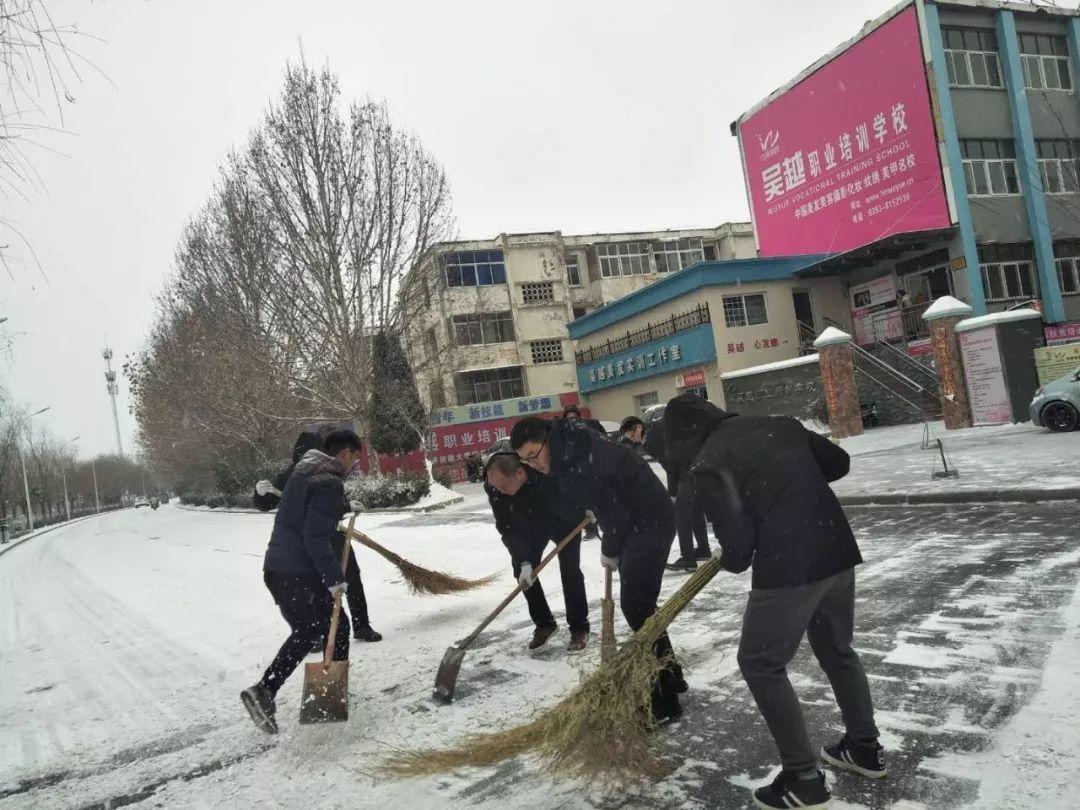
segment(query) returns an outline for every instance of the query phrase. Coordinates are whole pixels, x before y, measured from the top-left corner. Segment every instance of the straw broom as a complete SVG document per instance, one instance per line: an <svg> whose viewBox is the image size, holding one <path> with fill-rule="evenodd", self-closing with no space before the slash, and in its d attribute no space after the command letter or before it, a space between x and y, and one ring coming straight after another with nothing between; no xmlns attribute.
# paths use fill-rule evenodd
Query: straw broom
<svg viewBox="0 0 1080 810"><path fill-rule="evenodd" d="M478 579L468 579L424 568L408 561L378 543L360 531L353 528L349 536L375 551L386 559L400 571L413 595L442 595L473 590L486 586L497 578L497 573Z"/></svg>
<svg viewBox="0 0 1080 810"><path fill-rule="evenodd" d="M573 692L526 724L499 732L470 735L456 748L398 752L384 759L377 769L386 776L401 778L428 776L464 767L489 766L524 753L537 756L549 772L565 777L616 784L661 777L670 772L650 751L649 740L653 725L650 699L652 684L669 659L657 660L652 646L681 611L721 569L718 557L705 562L657 611L647 622Z"/></svg>

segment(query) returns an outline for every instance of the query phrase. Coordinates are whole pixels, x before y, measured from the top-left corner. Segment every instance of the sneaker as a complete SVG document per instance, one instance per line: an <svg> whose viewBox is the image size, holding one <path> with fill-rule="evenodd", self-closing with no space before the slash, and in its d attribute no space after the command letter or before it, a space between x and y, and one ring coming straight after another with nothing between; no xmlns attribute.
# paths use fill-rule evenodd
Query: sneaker
<svg viewBox="0 0 1080 810"><path fill-rule="evenodd" d="M354 639L365 642L373 643L381 641L383 637L369 625L357 625L354 630Z"/></svg>
<svg viewBox="0 0 1080 810"><path fill-rule="evenodd" d="M693 571L697 569L697 562L693 559L681 557L674 562L665 564L666 569L672 571Z"/></svg>
<svg viewBox="0 0 1080 810"><path fill-rule="evenodd" d="M711 559L712 555L711 549L707 548L696 548L694 555L694 559L697 561L705 561Z"/></svg>
<svg viewBox="0 0 1080 810"><path fill-rule="evenodd" d="M544 646L550 638L555 632L557 628L554 625L549 627L537 627L534 632L532 640L528 643L528 650L536 650Z"/></svg>
<svg viewBox="0 0 1080 810"><path fill-rule="evenodd" d="M260 683L246 689L242 691L240 696L243 704L257 727L269 734L276 734L278 730L275 717L275 706L273 696L267 688Z"/></svg>
<svg viewBox="0 0 1080 810"><path fill-rule="evenodd" d="M567 646L568 653L576 653L585 650L589 639L590 633L587 629L586 631L571 632L571 636L570 641Z"/></svg>
<svg viewBox="0 0 1080 810"><path fill-rule="evenodd" d="M790 808L806 808L810 810L817 808L827 808L831 802L831 794L826 784L824 773L820 771L815 779L803 780L793 773L781 771L772 784L754 791L753 800L756 807L768 810L779 808L786 810Z"/></svg>
<svg viewBox="0 0 1080 810"><path fill-rule="evenodd" d="M836 745L822 747L821 752L822 759L831 766L856 773L870 778L877 779L887 776L888 772L883 747L876 741L871 744L861 744L852 740L845 734Z"/></svg>

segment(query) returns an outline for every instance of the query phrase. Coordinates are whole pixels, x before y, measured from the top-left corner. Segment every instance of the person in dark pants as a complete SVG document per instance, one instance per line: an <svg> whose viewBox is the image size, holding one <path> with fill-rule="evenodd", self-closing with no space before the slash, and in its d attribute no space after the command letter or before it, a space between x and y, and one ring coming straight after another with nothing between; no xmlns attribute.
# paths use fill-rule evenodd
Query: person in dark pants
<svg viewBox="0 0 1080 810"><path fill-rule="evenodd" d="M630 449L600 438L580 421L546 420L528 416L516 422L511 432L511 444L523 461L537 471L557 479L562 492L582 507L592 509L602 529L601 560L604 566L620 573L620 607L631 629L637 631L656 610L665 563L675 535L674 507L663 485L642 457ZM683 712L677 695L688 689L680 667L671 660L652 687L653 718L660 723L677 718ZM666 632L658 641L655 650L658 657L666 657L673 649Z"/></svg>
<svg viewBox="0 0 1080 810"><path fill-rule="evenodd" d="M783 768L774 782L753 792L755 804L760 808L826 807L831 798L786 668L805 635L830 682L847 732L839 742L821 749L820 757L833 766L873 778L888 775L883 750L879 743L871 695L859 656L852 647L854 619L854 568L862 559L848 521L829 484L849 473L850 459L842 449L788 417L738 417L695 397L679 396L668 404L665 415L669 449L694 456L680 480L677 510L690 511L702 504L721 541L723 568L737 573L753 566L752 585L745 612L738 656L739 667L779 750Z"/></svg>
<svg viewBox="0 0 1080 810"><path fill-rule="evenodd" d="M696 570L699 561L709 559L712 554L710 547L708 528L703 507L699 503L696 509L677 512L677 534L680 552L679 559L667 564L667 570L689 572ZM664 434L665 428L665 419L661 416L650 428L650 434L657 434L652 447L661 454L659 459L666 473L669 494L673 497L677 497L681 474L692 460L693 456L680 455L678 447L670 449ZM682 396L696 396L691 394Z"/></svg>
<svg viewBox="0 0 1080 810"><path fill-rule="evenodd" d="M323 449L323 439L320 433L309 430L300 433L294 445L291 465L277 475L272 481L262 480L256 483L253 502L260 511L270 511L278 507L285 487L296 465L306 452L313 449ZM350 553L345 576L348 587L346 597L355 639L372 643L381 641L383 636L371 627L365 591L355 554ZM339 560L343 550L344 536L339 533L334 536L335 552ZM317 644L322 645L321 639Z"/></svg>
<svg viewBox="0 0 1080 810"><path fill-rule="evenodd" d="M607 438L607 434L599 420L583 418L580 408L576 405L569 405L564 408L563 417L566 421L580 421L594 431L599 437ZM599 538L600 534L598 526L596 522L590 522L585 529L584 540L590 540Z"/></svg>
<svg viewBox="0 0 1080 810"><path fill-rule="evenodd" d="M515 577L521 585L535 629L528 647L532 651L545 645L557 627L539 580L533 574L548 542L557 543L578 526L584 517L583 510L563 495L556 481L525 466L515 453L497 453L489 459L485 476L485 489L503 542L510 554ZM580 568L580 534L558 554L567 622L571 635L567 650L578 653L587 646L590 628L584 578Z"/></svg>
<svg viewBox="0 0 1080 810"><path fill-rule="evenodd" d="M351 431L341 430L329 433L323 440L324 450L308 450L296 465L285 486L264 560L264 582L290 629L290 634L258 683L242 692L241 699L255 724L268 733L277 733L274 698L282 685L312 648L328 633L333 596L339 592L347 593L348 586L341 570L340 555L335 554L334 537L340 534L339 522L347 510L343 481L360 458L362 447L359 437ZM347 660L349 648L349 620L342 615L335 639L334 660Z"/></svg>

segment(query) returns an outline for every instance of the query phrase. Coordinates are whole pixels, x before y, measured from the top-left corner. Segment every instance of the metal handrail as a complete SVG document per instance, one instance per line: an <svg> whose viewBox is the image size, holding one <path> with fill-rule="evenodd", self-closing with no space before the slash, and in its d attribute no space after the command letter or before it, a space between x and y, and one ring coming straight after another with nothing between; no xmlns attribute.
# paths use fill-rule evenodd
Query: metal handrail
<svg viewBox="0 0 1080 810"><path fill-rule="evenodd" d="M887 341L881 340L875 336L874 344L875 348L884 348L886 353L903 361L908 367L917 371L931 381L928 387L932 392L936 392L937 386L937 377L934 371L911 357L906 353Z"/></svg>
<svg viewBox="0 0 1080 810"><path fill-rule="evenodd" d="M925 409L922 403L913 402L902 394L890 388L889 392L898 399L920 412L925 414ZM888 388L887 386L864 369L856 365L855 368L856 373L861 374L869 379L882 386Z"/></svg>
<svg viewBox="0 0 1080 810"><path fill-rule="evenodd" d="M861 358L880 369L884 371L903 384L921 395L929 395L927 389L917 383L899 371L856 344L852 343L852 348L856 357Z"/></svg>

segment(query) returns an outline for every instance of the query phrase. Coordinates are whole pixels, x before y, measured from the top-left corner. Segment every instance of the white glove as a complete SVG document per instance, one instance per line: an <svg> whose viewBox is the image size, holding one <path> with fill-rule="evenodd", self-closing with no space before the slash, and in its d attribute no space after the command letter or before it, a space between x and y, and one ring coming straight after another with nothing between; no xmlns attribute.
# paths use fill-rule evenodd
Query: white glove
<svg viewBox="0 0 1080 810"><path fill-rule="evenodd" d="M270 480L261 480L256 483L255 488L257 495L264 496L272 494L279 496L281 496L281 492L275 488Z"/></svg>
<svg viewBox="0 0 1080 810"><path fill-rule="evenodd" d="M535 584L536 579L533 573L533 566L529 563L523 563L520 568L520 572L518 578L518 582L523 590L531 588Z"/></svg>
<svg viewBox="0 0 1080 810"><path fill-rule="evenodd" d="M596 517L592 510L585 510L585 516L590 523L594 524L598 523Z"/></svg>
<svg viewBox="0 0 1080 810"><path fill-rule="evenodd" d="M341 581L327 588L332 596L336 596L340 592L344 596L347 592L347 582Z"/></svg>
<svg viewBox="0 0 1080 810"><path fill-rule="evenodd" d="M601 555L601 562L602 566L610 569L613 571L617 571L619 566L620 559L618 556L612 557Z"/></svg>

